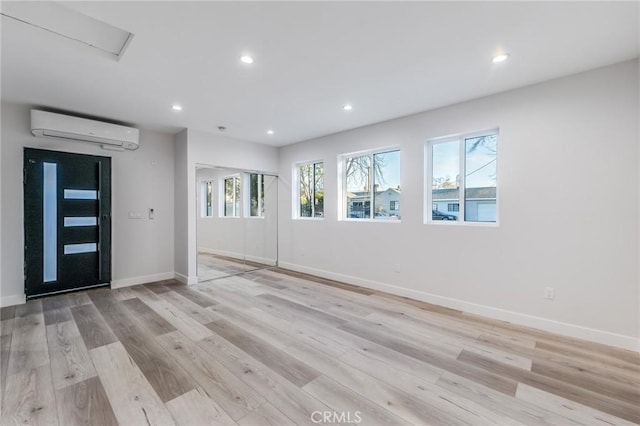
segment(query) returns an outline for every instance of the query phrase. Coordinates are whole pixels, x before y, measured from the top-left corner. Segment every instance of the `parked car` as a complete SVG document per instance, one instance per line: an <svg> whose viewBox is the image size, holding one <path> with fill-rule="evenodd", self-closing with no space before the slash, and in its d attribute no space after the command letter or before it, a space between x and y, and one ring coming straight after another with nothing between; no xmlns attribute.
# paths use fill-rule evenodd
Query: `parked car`
<svg viewBox="0 0 640 426"><path fill-rule="evenodd" d="M380 212L376 212L374 216L375 219L392 220L397 220L399 219L397 215L389 215L388 213Z"/></svg>
<svg viewBox="0 0 640 426"><path fill-rule="evenodd" d="M452 221L458 220L456 216L443 213L437 210L432 210L432 220L454 220Z"/></svg>

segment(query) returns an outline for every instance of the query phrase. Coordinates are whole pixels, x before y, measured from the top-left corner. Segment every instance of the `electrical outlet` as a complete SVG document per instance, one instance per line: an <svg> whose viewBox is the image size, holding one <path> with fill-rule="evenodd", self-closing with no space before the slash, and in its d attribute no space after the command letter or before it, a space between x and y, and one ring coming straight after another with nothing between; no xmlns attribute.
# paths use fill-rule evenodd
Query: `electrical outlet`
<svg viewBox="0 0 640 426"><path fill-rule="evenodd" d="M545 299L553 300L554 298L554 288L552 287L545 287L544 291L544 295Z"/></svg>
<svg viewBox="0 0 640 426"><path fill-rule="evenodd" d="M129 211L128 217L130 218L128 219L141 219L141 212Z"/></svg>
<svg viewBox="0 0 640 426"><path fill-rule="evenodd" d="M399 273L401 272L401 268L399 263L395 263L393 266L393 270L395 273Z"/></svg>

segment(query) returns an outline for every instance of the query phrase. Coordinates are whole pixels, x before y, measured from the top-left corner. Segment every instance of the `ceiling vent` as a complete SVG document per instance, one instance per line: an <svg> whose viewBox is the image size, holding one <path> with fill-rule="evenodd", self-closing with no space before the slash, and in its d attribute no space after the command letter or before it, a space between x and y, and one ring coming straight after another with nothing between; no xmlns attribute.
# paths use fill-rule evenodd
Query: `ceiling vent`
<svg viewBox="0 0 640 426"><path fill-rule="evenodd" d="M7 17L80 43L107 53L119 60L133 37L133 34L102 21L98 20L55 2L34 2L30 1L16 2L3 1L1 7L1 14Z"/></svg>

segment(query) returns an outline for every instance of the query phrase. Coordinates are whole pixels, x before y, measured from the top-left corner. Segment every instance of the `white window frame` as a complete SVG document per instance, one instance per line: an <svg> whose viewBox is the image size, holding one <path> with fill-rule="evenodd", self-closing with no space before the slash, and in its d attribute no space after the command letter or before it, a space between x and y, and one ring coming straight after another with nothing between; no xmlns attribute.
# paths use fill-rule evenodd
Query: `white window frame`
<svg viewBox="0 0 640 426"><path fill-rule="evenodd" d="M348 158L366 156L370 156L372 168L374 165L374 155L397 151L400 153L400 173L402 178L402 151L400 146L396 145L379 148L340 154L338 157L338 177L339 189L338 220L342 221L353 222L400 223L401 219L395 220L375 219L375 176L371 176L369 203L370 201L370 218L347 218L348 206L348 201L346 196L347 192L347 184L345 164ZM399 186L402 187L402 181Z"/></svg>
<svg viewBox="0 0 640 426"><path fill-rule="evenodd" d="M201 201L200 205L201 209L200 216L202 218L212 218L214 215L214 203L213 201L214 197L214 193L213 189L214 181L213 179L209 179L201 181ZM207 215L208 187L209 185L211 188L211 213Z"/></svg>
<svg viewBox="0 0 640 426"><path fill-rule="evenodd" d="M242 179L240 174L234 174L225 176L220 179L219 188L219 193L222 194L219 198L219 218L229 218L234 219L241 218L242 203L242 196L243 192L242 183ZM225 215L226 194L226 190L225 185L227 179L238 179L240 188L240 200L238 211L235 211L236 199L234 199L233 207L234 209L234 215ZM234 198L235 196L235 190L234 192Z"/></svg>
<svg viewBox="0 0 640 426"><path fill-rule="evenodd" d="M465 140L476 137L491 135L496 135L499 147L500 139L499 128L496 127L489 130L446 136L430 139L425 144L424 150L425 166L425 175L424 177L425 187L423 223L428 225L447 226L466 226L495 227L499 227L499 202L500 198L499 193L499 169L501 162L497 160L496 167L496 222L488 222L466 221L465 217L466 199L465 201L466 177L466 151ZM443 143L452 142L459 141L459 171L460 179L458 220L453 221L435 220L432 219L432 208L428 208L434 204L432 192L433 171L432 154L432 149L433 145Z"/></svg>
<svg viewBox="0 0 640 426"><path fill-rule="evenodd" d="M241 194L243 193L247 195L243 198L243 203L244 217L250 219L263 219L264 217L263 204L262 199L264 195L263 191L262 184L264 180L264 174L255 172L251 172L249 173L245 173L243 177L243 181L241 184ZM251 208L251 175L255 175L254 174L258 176L258 215L252 215Z"/></svg>
<svg viewBox="0 0 640 426"><path fill-rule="evenodd" d="M314 185L312 199L312 211L310 217L300 215L300 167L305 166L312 166L315 174L315 165L322 164L326 177L326 165L324 160L314 160L310 161L297 162L293 164L293 176L292 180L294 183L293 188L292 218L296 220L306 220L323 221L326 214L326 203L323 206L323 215L319 217L315 217L315 178L314 181ZM323 189L326 195L326 188L323 182ZM324 200L326 201L326 196Z"/></svg>

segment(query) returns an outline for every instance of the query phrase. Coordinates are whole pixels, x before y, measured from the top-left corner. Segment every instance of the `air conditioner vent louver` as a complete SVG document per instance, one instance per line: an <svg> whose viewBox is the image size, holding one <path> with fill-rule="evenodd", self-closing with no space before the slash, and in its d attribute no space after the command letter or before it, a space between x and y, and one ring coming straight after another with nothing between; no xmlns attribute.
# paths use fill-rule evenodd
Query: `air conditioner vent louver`
<svg viewBox="0 0 640 426"><path fill-rule="evenodd" d="M130 150L136 150L139 146L139 130L134 128L93 120L38 110L31 110L31 131L34 136L94 143L102 145L118 146Z"/></svg>

